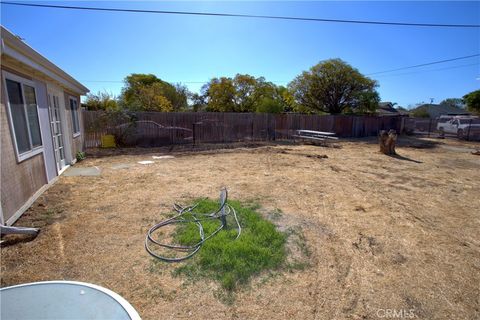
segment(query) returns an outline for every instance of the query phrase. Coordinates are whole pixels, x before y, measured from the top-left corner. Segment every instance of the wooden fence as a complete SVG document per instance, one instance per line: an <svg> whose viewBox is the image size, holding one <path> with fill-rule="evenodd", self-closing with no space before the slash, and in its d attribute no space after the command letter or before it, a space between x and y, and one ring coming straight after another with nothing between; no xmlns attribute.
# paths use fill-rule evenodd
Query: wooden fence
<svg viewBox="0 0 480 320"><path fill-rule="evenodd" d="M370 116L329 115L278 114L236 113L196 113L192 112L178 113L146 112L139 112L135 114L136 119L128 134L127 145L148 147L175 144L223 143L245 141L290 140L297 129L335 132L340 137L355 137L376 136L380 130L394 129L401 133L402 127L402 117L390 116L386 117ZM113 126L100 125L98 120L102 115L102 111L83 111L83 115L85 130L85 144L87 148L101 146L101 136L107 134L117 134L127 127L126 123Z"/></svg>

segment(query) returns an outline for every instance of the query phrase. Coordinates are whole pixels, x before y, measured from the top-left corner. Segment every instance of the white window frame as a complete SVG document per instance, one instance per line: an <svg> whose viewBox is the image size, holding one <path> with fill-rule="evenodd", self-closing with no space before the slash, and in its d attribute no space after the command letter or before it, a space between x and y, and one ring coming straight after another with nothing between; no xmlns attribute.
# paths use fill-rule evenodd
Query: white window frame
<svg viewBox="0 0 480 320"><path fill-rule="evenodd" d="M75 138L81 135L81 130L79 114L80 106L79 108L78 100L77 98L73 96L69 96L68 103L69 101L69 105L68 106L72 114L71 113L72 122L72 126L73 138ZM75 122L74 124L75 118L73 114L75 111L76 113L76 118L78 122L78 132L75 132ZM75 101L77 106L77 109L73 111L70 104L71 100Z"/></svg>
<svg viewBox="0 0 480 320"><path fill-rule="evenodd" d="M40 135L41 141L41 145L33 148L23 153L20 153L18 147L17 142L11 109L9 95L6 81L7 79L13 81L21 83L21 92L23 101L25 106L25 101L23 85L31 86L34 90L36 102L37 113L37 117L39 124L40 133L42 132L42 127L39 116L38 98L35 83L32 81L14 74L2 70L3 74L2 80L3 82L5 93L5 97L10 128L12 140L14 145L16 156L19 163L36 155L44 152L43 138L41 134ZM27 123L28 137L30 144L31 135L30 130L27 118Z"/></svg>

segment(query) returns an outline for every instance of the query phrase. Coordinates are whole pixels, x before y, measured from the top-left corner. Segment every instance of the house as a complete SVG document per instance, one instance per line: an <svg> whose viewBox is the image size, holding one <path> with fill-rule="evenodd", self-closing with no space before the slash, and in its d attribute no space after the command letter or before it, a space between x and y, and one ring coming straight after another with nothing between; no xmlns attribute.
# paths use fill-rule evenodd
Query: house
<svg viewBox="0 0 480 320"><path fill-rule="evenodd" d="M429 118L435 119L443 115L449 115L453 116L460 115L472 115L465 110L457 107L443 104L422 104L414 109L410 110L410 114L414 115L423 115Z"/></svg>
<svg viewBox="0 0 480 320"><path fill-rule="evenodd" d="M378 116L405 116L408 114L404 112L397 109L393 107L395 105L391 102L380 102L376 112Z"/></svg>
<svg viewBox="0 0 480 320"><path fill-rule="evenodd" d="M5 225L12 225L23 213L58 177L69 165L75 163L77 152L82 151L84 136L80 106L80 96L90 91L80 83L25 43L21 39L1 25L1 64L0 151L1 176L0 195L0 224Z"/></svg>

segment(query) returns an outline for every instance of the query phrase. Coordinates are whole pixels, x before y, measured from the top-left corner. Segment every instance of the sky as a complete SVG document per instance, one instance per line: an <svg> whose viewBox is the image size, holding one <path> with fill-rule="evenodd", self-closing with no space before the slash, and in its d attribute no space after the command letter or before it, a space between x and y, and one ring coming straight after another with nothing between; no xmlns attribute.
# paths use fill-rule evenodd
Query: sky
<svg viewBox="0 0 480 320"><path fill-rule="evenodd" d="M191 91L198 92L201 86L212 78L224 76L232 77L239 73L262 77L279 85L286 85L299 74L323 60L338 57L366 75L388 70L480 53L480 28L455 28L370 25L240 18L87 11L12 6L1 3L1 24L22 38L28 44L90 89L93 94L102 90L119 96L123 85L123 78L132 73L151 73L168 82L185 84ZM28 3L116 8L292 16L297 17L449 24L480 24L480 1L469 2L449 1L339 1L335 2L321 1L302 2L298 1L219 1L215 2L191 1L164 2L152 1L17 1ZM420 103L439 102L447 98L457 98L480 88L480 56L472 58L394 72L376 74L369 76L378 81L381 100L394 102L405 107Z"/></svg>

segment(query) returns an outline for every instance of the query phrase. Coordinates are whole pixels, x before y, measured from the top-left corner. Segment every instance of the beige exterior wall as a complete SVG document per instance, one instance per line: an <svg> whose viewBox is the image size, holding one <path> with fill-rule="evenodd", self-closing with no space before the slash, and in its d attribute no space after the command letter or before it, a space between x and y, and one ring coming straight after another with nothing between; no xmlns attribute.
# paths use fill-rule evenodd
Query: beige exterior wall
<svg viewBox="0 0 480 320"><path fill-rule="evenodd" d="M48 87L57 87L56 94L60 99L67 95L65 91L76 92L70 95L77 97L80 106L80 99L79 95L87 93L88 89L46 58L22 41L9 30L1 26L1 72L0 137L0 192L1 198L0 223L11 224L23 213L48 186L56 180L59 170L54 152L54 142L51 131L51 117L48 98ZM31 152L18 156L15 149L15 138L12 132L8 110L5 83L3 77L8 72L13 78L17 76L27 80L35 87L42 140L42 148L37 148ZM60 105L62 117L64 140L66 160L65 164L71 164L77 152L83 149L83 134L81 112L79 112L80 134L73 137L70 107L64 103Z"/></svg>
<svg viewBox="0 0 480 320"><path fill-rule="evenodd" d="M2 212L5 222L15 214L41 187L47 184L47 180L43 153L38 154L19 163L18 163L12 137L10 125L8 118L6 99L5 85L3 81L3 66L2 69L1 97L0 112L0 169L1 183L0 187ZM29 77L5 67L8 72L14 73L25 78L29 79Z"/></svg>
<svg viewBox="0 0 480 320"><path fill-rule="evenodd" d="M44 83L49 82L25 67L7 59L2 59L1 73L1 99L0 122L0 131L1 133L0 144L1 205L4 223L5 223L19 211L40 189L48 183L45 166L45 160L44 153L39 154L18 163L7 111L5 87L3 79L3 70L29 80L39 80ZM80 95L66 91L57 84L55 85L63 91L64 101L65 118L64 119L66 130L63 137L69 141L65 143L65 147L70 146L69 150L65 149L65 151L70 153L68 158L75 162L77 151L83 151L83 146L84 134L82 114L80 107ZM74 138L72 116L69 104L69 97L75 97L79 106L78 113L80 125L80 135ZM49 122L46 126L50 126Z"/></svg>

